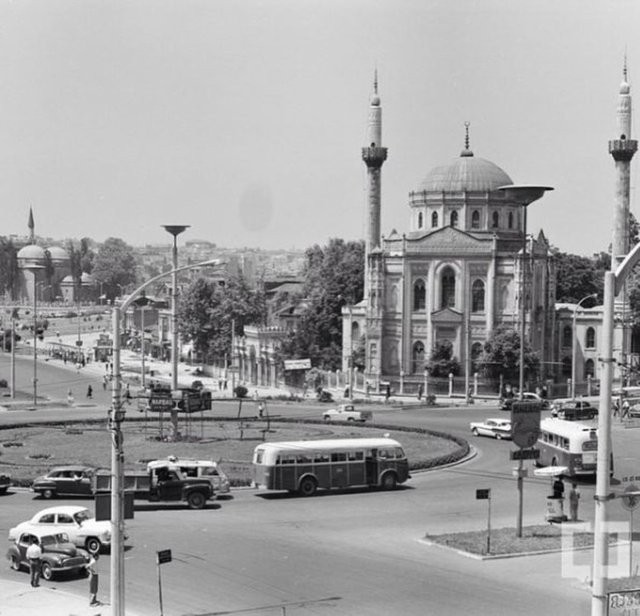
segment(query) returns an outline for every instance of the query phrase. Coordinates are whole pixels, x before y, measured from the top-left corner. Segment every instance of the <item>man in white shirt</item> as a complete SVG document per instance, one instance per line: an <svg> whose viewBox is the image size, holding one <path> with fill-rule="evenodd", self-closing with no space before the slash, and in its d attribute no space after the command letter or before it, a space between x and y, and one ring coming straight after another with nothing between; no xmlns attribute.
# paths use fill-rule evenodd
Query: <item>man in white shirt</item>
<svg viewBox="0 0 640 616"><path fill-rule="evenodd" d="M41 561L42 551L35 536L31 536L31 542L26 552L26 556L29 561L32 588L39 586L39 582L41 569Z"/></svg>

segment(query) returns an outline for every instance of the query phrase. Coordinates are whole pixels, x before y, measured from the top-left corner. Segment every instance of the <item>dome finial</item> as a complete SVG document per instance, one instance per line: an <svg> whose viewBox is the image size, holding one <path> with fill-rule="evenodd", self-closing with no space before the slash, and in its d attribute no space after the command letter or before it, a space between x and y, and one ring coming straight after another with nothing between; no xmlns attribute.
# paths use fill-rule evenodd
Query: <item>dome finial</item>
<svg viewBox="0 0 640 616"><path fill-rule="evenodd" d="M625 82L628 82L628 78L627 59L627 53L625 48L624 60L623 67L623 78Z"/></svg>
<svg viewBox="0 0 640 616"><path fill-rule="evenodd" d="M374 71L374 94L377 95L378 93L378 77L377 66ZM625 67L626 65L626 55L625 57Z"/></svg>
<svg viewBox="0 0 640 616"><path fill-rule="evenodd" d="M468 157L473 156L473 152L469 149L469 128L470 124L469 120L464 122L465 130L465 146L461 153L461 157Z"/></svg>

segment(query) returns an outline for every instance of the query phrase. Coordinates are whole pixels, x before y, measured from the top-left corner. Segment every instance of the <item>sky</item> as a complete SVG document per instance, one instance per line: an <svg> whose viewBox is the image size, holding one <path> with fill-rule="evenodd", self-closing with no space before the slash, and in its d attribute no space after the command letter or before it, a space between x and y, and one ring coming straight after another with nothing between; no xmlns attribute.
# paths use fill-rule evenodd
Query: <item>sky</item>
<svg viewBox="0 0 640 616"><path fill-rule="evenodd" d="M26 235L29 207L33 208L37 235L62 239L119 237L133 245L170 243L162 224L191 225L178 241L204 239L225 247L304 249L336 237L348 240L365 238L366 169L361 159L374 72L377 68L383 111L383 144L390 150L382 171L382 234L409 230L408 192L417 189L429 170L458 156L464 144L464 122L470 122L470 146L476 155L496 163L517 183L548 184L556 189L529 208L529 231L543 230L553 247L584 256L607 250L611 240L615 186L614 167L607 141L615 137L618 92L626 52L632 95L640 99L640 1L625 0L0 0L0 235ZM640 218L637 194L639 153L631 165L631 209Z"/></svg>

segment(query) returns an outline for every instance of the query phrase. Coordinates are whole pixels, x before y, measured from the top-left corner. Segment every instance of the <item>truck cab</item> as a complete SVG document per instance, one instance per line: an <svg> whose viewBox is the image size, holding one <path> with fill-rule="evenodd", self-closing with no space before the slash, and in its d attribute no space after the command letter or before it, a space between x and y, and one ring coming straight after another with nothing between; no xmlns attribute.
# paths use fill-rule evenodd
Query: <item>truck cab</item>
<svg viewBox="0 0 640 616"><path fill-rule="evenodd" d="M191 509L203 508L207 500L214 496L214 491L210 482L202 479L185 477L177 468L172 467L168 464L154 466L149 469L150 484L149 501L186 501Z"/></svg>

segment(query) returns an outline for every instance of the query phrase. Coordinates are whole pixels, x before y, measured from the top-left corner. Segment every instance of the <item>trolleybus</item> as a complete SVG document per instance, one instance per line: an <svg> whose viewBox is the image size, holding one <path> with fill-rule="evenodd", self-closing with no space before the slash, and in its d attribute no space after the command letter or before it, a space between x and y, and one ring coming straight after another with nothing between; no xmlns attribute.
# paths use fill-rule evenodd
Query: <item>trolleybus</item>
<svg viewBox="0 0 640 616"><path fill-rule="evenodd" d="M317 489L345 488L358 486L381 487L385 489L393 489L410 478L407 458L401 445L396 440L385 438L357 438L263 443L255 448L253 458L254 484L258 489L277 490L286 490L308 496L314 495Z"/></svg>

